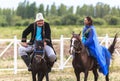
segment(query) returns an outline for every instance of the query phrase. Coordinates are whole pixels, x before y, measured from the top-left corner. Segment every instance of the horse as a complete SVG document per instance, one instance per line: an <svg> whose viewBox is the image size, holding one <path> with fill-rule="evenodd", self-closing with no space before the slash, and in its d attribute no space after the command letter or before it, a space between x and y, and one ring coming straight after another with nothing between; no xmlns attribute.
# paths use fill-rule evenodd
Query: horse
<svg viewBox="0 0 120 81"><path fill-rule="evenodd" d="M35 41L35 45L33 53L33 54L32 58L33 56L31 64L32 69L31 73L32 71L32 77L33 81L36 81L36 74L38 78L38 81L42 81L45 75L46 79L46 81L49 81L49 77L48 73L50 72L48 66L46 53L45 55L44 44L44 42L42 41Z"/></svg>
<svg viewBox="0 0 120 81"><path fill-rule="evenodd" d="M88 51L84 45L83 44L81 40L80 34L82 33L77 34L73 33L70 42L71 40L70 47L70 51L69 49L70 54L74 55L73 56L72 65L74 69L74 73L75 73L77 81L80 81L80 73L83 72L84 74L84 81L87 81L87 79L89 71L92 71L94 75L94 81L97 81L98 79L98 73L97 71L99 68L97 61L91 56L90 56ZM114 38L113 42L110 46L108 50L112 55L115 49L115 45L117 40L116 41L117 37L117 33ZM109 72L105 77L106 81L109 81Z"/></svg>

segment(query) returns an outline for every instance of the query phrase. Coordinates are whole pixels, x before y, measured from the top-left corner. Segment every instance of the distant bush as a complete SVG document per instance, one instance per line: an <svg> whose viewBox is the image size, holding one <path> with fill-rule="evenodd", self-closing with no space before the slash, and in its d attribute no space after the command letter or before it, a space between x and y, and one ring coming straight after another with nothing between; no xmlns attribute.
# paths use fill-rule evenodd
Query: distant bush
<svg viewBox="0 0 120 81"><path fill-rule="evenodd" d="M78 17L76 15L70 14L65 16L61 19L62 25L76 25L76 23L78 19Z"/></svg>
<svg viewBox="0 0 120 81"><path fill-rule="evenodd" d="M119 22L119 18L114 16L112 17L111 17L109 21L109 25L117 25Z"/></svg>
<svg viewBox="0 0 120 81"><path fill-rule="evenodd" d="M22 26L28 26L29 24L34 22L34 20L30 19L24 19L22 22Z"/></svg>
<svg viewBox="0 0 120 81"><path fill-rule="evenodd" d="M76 25L84 25L84 18L80 17L79 18L76 23Z"/></svg>
<svg viewBox="0 0 120 81"><path fill-rule="evenodd" d="M0 26L1 26L3 27L8 26L8 24L5 18L6 17L1 15L0 18Z"/></svg>
<svg viewBox="0 0 120 81"><path fill-rule="evenodd" d="M104 17L104 19L107 23L109 25L120 25L120 17L113 16L109 15L108 15Z"/></svg>
<svg viewBox="0 0 120 81"><path fill-rule="evenodd" d="M93 19L93 24L98 25L102 25L106 24L106 21L105 20L100 18L95 18L97 19Z"/></svg>
<svg viewBox="0 0 120 81"><path fill-rule="evenodd" d="M48 22L52 25L61 25L61 18L63 17L54 16L56 17L49 17L49 19L47 19L47 23Z"/></svg>

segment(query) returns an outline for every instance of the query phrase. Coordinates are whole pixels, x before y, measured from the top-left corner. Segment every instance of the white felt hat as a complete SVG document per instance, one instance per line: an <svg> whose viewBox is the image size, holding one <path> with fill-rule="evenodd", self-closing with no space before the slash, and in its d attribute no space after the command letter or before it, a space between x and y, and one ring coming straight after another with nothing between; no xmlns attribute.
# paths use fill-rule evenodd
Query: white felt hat
<svg viewBox="0 0 120 81"><path fill-rule="evenodd" d="M38 13L37 15L36 13L36 17L35 22L40 20L44 20L43 15L42 13Z"/></svg>

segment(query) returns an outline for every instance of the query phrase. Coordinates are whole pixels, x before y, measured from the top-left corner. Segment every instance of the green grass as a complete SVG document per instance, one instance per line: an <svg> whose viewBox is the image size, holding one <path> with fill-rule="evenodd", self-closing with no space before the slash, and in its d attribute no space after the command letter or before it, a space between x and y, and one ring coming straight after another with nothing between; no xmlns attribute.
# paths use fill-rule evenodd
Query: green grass
<svg viewBox="0 0 120 81"><path fill-rule="evenodd" d="M62 35L65 37L71 37L71 34L74 30L74 32L79 33L81 31L82 31L83 26L51 26L51 32L52 38L60 38L61 34ZM12 38L16 35L18 39L22 39L21 38L22 31L27 27L0 27L0 33L1 31L0 39L11 38ZM111 37L113 37L116 32L120 32L120 26L119 25L115 26L106 25L102 26L96 26L95 25L98 36L105 36L107 34Z"/></svg>

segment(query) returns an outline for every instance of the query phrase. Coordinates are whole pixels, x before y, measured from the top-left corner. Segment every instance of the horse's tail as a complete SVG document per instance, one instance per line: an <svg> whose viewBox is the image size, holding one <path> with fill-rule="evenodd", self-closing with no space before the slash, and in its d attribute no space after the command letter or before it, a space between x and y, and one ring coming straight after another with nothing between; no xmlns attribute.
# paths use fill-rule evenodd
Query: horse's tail
<svg viewBox="0 0 120 81"><path fill-rule="evenodd" d="M118 34L116 33L114 37L114 39L112 43L108 49L111 54L112 55L115 49L115 45L117 41Z"/></svg>

